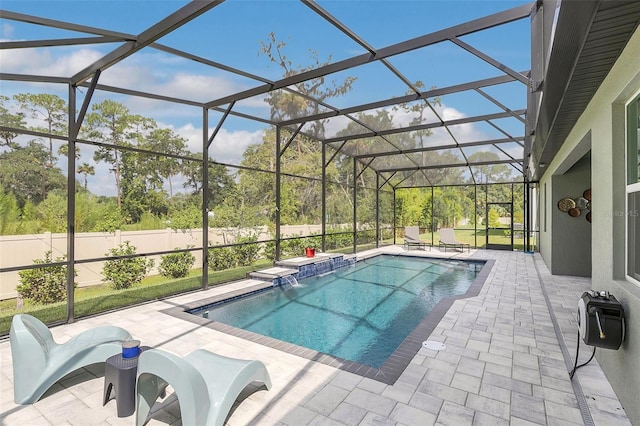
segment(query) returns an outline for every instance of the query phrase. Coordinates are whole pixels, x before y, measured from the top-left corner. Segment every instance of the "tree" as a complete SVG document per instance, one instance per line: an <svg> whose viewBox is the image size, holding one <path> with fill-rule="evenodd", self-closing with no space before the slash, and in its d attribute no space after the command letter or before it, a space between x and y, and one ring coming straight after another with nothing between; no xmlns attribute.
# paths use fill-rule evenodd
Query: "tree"
<svg viewBox="0 0 640 426"><path fill-rule="evenodd" d="M11 99L6 96L0 95L0 125L13 128L26 128L26 125L23 112L11 113L5 105ZM18 134L11 131L4 131L0 131L0 146L6 146L10 148L15 148L16 146L14 140Z"/></svg>
<svg viewBox="0 0 640 426"><path fill-rule="evenodd" d="M394 107L394 111L401 109L412 117L409 126L419 125L426 124L425 122L429 111L436 106L441 106L441 102L439 97L436 97L428 103L426 99L410 102L401 103ZM425 142L426 138L432 135L433 131L430 128L411 131L411 135L412 139L416 140L419 147L425 147ZM419 80L414 83L415 88L421 89L425 87L425 84ZM405 94L412 95L416 93L410 88ZM431 89L435 89L434 85Z"/></svg>
<svg viewBox="0 0 640 426"><path fill-rule="evenodd" d="M447 166L449 167L431 168L423 171L432 185L445 185L458 184L464 182L463 173L464 175L465 168L455 166L458 165L463 166L460 157L452 150L440 151L429 151L423 154L423 160L427 165L434 166Z"/></svg>
<svg viewBox="0 0 640 426"><path fill-rule="evenodd" d="M424 226L426 218L430 223L431 213L431 193L430 189L418 188L409 188L396 191L396 218L398 226L406 226L417 225Z"/></svg>
<svg viewBox="0 0 640 426"><path fill-rule="evenodd" d="M55 233L61 233L66 231L67 225L67 198L61 194L55 193L50 193L36 208L39 221L45 230Z"/></svg>
<svg viewBox="0 0 640 426"><path fill-rule="evenodd" d="M416 143L405 134L399 133L385 136L383 140L377 136L365 138L349 139L345 147L349 155L337 158L337 167L341 171L341 175L346 177L353 174L353 156L360 156L379 151L376 147L383 145L388 147L388 149L398 149L413 148ZM387 129L395 127L394 122L394 117L388 109L376 110L375 114L361 112L356 114L356 118L357 122L351 121L346 128L338 132L336 136L343 136L347 137L355 134L362 133L364 127L375 130L382 129ZM360 176L359 180L361 188L366 186L363 173L364 167L363 161L362 162L356 162L356 174ZM398 161L392 156L383 158L388 166L398 165ZM369 183L370 187L374 185Z"/></svg>
<svg viewBox="0 0 640 426"><path fill-rule="evenodd" d="M495 208L491 208L489 211L488 220L488 224L490 228L496 228L501 226L500 220L500 216L498 212Z"/></svg>
<svg viewBox="0 0 640 426"><path fill-rule="evenodd" d="M79 165L77 169L77 173L82 174L84 178L84 184L83 186L86 191L87 189L87 183L88 185L87 176L90 175L95 175L95 170L94 166L87 164L89 163L84 163L80 165Z"/></svg>
<svg viewBox="0 0 640 426"><path fill-rule="evenodd" d="M19 226L20 216L20 210L16 198L12 193L4 191L0 183L0 235L7 235L12 232L15 232Z"/></svg>
<svg viewBox="0 0 640 426"><path fill-rule="evenodd" d="M321 102L334 97L346 94L351 88L357 77L347 77L340 82L335 80L328 82L325 76L321 76L294 85L296 91L303 95L302 96L283 90L273 91L267 96L266 101L271 107L271 118L277 121L302 117L320 112ZM284 78L325 66L331 63L331 56L321 63L317 51L310 50L312 64L305 67L300 66L294 67L292 63L284 54L285 42L277 40L275 33L270 32L266 41L262 41L259 53L265 55L271 63L276 64L282 68ZM324 126L327 120L316 120L311 126L311 134L320 139L324 136ZM312 101L309 97L315 99L320 102Z"/></svg>
<svg viewBox="0 0 640 426"><path fill-rule="evenodd" d="M123 227L125 221L119 208L117 208L115 200L103 200L99 202L101 208L97 215L96 221L92 230L96 232L107 232L111 233Z"/></svg>
<svg viewBox="0 0 640 426"><path fill-rule="evenodd" d="M484 164L482 165L478 165L472 166L472 168L477 184L481 184L503 182L507 180L510 174L510 166L505 164ZM468 157L470 163L479 162L489 162L498 160L501 158L495 152L479 151L472 154Z"/></svg>
<svg viewBox="0 0 640 426"><path fill-rule="evenodd" d="M15 195L19 206L23 207L28 200L36 204L44 200L48 192L57 189L66 190L66 178L60 169L56 167L49 167L49 154L46 149L40 142L33 140L22 146L17 146L11 150L0 153L0 179L6 191L11 191Z"/></svg>
<svg viewBox="0 0 640 426"><path fill-rule="evenodd" d="M322 145L316 140L323 137L326 120L316 120L304 128L312 137L298 133L283 153L276 153L276 129L272 128L266 130L262 143L250 146L244 152L242 164L248 168L239 170L234 196L225 198L225 208L216 210L216 220L226 220L236 223L246 220L254 224L273 224L276 216L275 193L275 174L275 155L281 155L281 169L283 173L280 186L280 219L282 223L292 224L305 223L316 223L320 221L321 183L317 180L321 166ZM296 84L291 87L296 93L287 90L273 91L267 95L266 101L270 106L272 118L277 121L317 114L321 111L321 103L331 98L345 94L350 90L356 78L348 77L339 81L328 81L323 76ZM275 33L270 33L266 41L262 42L259 54L264 56L272 63L280 67L285 78L329 64L332 57L323 62L315 51L310 51L311 66L294 66L284 53L286 42L276 40ZM331 166L326 172L335 174L335 166ZM281 135L284 141L288 136L286 130Z"/></svg>
<svg viewBox="0 0 640 426"><path fill-rule="evenodd" d="M238 184L234 185L232 189L220 204L216 204L213 208L214 216L210 222L211 226L254 226L272 223L275 215L274 175L260 171L246 170L241 169L238 173Z"/></svg>
<svg viewBox="0 0 640 426"><path fill-rule="evenodd" d="M14 99L19 103L20 107L28 112L31 118L42 120L46 123L44 128L36 126L31 129L41 131L50 135L64 135L67 133L68 113L68 109L65 101L61 98L55 95L49 94L31 94L27 93L14 95ZM52 168L55 161L53 153L53 136L48 136L49 146L49 159L48 166Z"/></svg>
<svg viewBox="0 0 640 426"><path fill-rule="evenodd" d="M93 160L99 163L103 161L111 165L111 171L114 175L117 197L117 205L120 209L122 202L122 191L123 155L118 147L133 147L143 133L150 125L150 120L140 116L130 114L128 108L124 105L111 100L106 100L98 104L93 105L92 110L86 117L87 128L86 132L89 138L110 144L114 148L101 146L94 154Z"/></svg>
<svg viewBox="0 0 640 426"><path fill-rule="evenodd" d="M171 209L169 217L169 226L174 230L180 230L183 232L196 228L202 227L202 210L195 205L191 204L187 204L178 209Z"/></svg>
<svg viewBox="0 0 640 426"><path fill-rule="evenodd" d="M209 157L208 162L208 204L207 208L210 210L219 205L234 191L236 183L225 166L215 163L213 158ZM186 178L183 184L183 188L190 188L193 195L199 194L202 190L202 169L203 171L202 161L195 161L187 161L183 162L183 172Z"/></svg>
<svg viewBox="0 0 640 426"><path fill-rule="evenodd" d="M121 210L126 220L130 223L136 223L140 221L144 213L149 213L158 217L166 214L168 210L167 195L161 185L162 181L157 175L152 165L156 163L149 160L146 154L126 150L121 153Z"/></svg>
<svg viewBox="0 0 640 426"><path fill-rule="evenodd" d="M63 156L68 157L68 154L69 144L64 143L66 144L61 145L57 152L58 154ZM75 149L75 158L78 159L80 158L80 150L78 146L76 144Z"/></svg>
<svg viewBox="0 0 640 426"><path fill-rule="evenodd" d="M154 128L145 139L144 148L150 150L170 155L183 156L187 155L186 143L186 139L174 133L171 129L163 128ZM173 192L172 177L178 175L181 171L182 160L178 158L167 156L160 156L155 162L155 166L159 174L168 181L169 187L169 197L173 198Z"/></svg>

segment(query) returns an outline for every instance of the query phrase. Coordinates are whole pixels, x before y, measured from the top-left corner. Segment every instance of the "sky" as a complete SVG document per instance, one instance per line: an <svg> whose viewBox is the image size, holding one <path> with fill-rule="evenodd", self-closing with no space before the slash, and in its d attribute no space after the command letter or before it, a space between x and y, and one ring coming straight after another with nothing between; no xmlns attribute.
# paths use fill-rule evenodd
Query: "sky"
<svg viewBox="0 0 640 426"><path fill-rule="evenodd" d="M283 70L258 52L272 31L285 45L283 52L294 68L312 65L315 51L320 62L335 62L366 53L365 49L299 2L292 0L227 0L200 17L157 41L162 44L271 80L280 80ZM387 0L331 0L316 2L376 50L526 3L522 1L446 0L397 1ZM206 102L261 85L259 81L168 55L156 49L146 48L101 73L100 83ZM131 1L76 0L3 0L0 9L130 34L138 34L187 3L178 0ZM427 87L444 87L499 75L500 71L448 41L389 58L389 62L411 81L422 80ZM119 44L105 43L31 49L0 49L0 72L63 76L72 75L116 48ZM523 71L530 69L529 36L529 19L462 37L463 41L513 69ZM345 77L357 77L352 89L345 97L327 101L338 108L368 103L403 95L408 88L379 61L329 76L328 80L342 81ZM162 127L170 127L189 141L189 147L198 152L202 144L202 111L197 108L132 97L114 97L135 113L153 117ZM247 146L260 142L266 124L233 117L226 120L210 151L217 161L237 164ZM501 111L476 92L442 97L438 111L445 120ZM0 18L0 41L16 41L84 37L88 34L48 28ZM490 88L486 91L510 109L526 108L526 86L518 83ZM462 141L505 136L489 126L470 124L455 129ZM265 118L269 118L269 109L262 95L238 102L233 110ZM6 96L32 91L33 85L0 80L0 93ZM504 128L515 136L524 134L520 123L507 123L505 119ZM345 122L333 120L327 124L327 136L333 136ZM67 87L46 85L46 91L67 97ZM394 110L394 119L400 125L412 117ZM213 111L210 115L211 129L216 126L222 114ZM98 91L94 97L94 103L115 95ZM447 138L446 132L436 132L434 138Z"/></svg>

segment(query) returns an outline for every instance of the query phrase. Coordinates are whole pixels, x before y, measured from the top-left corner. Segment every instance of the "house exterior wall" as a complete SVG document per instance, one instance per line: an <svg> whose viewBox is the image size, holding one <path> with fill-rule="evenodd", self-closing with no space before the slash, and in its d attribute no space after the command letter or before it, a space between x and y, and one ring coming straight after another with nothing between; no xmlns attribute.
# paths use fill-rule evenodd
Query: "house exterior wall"
<svg viewBox="0 0 640 426"><path fill-rule="evenodd" d="M586 219L587 210L582 210L580 217L572 217L566 212L560 211L556 206L558 200L568 197L574 199L582 195L585 189L591 188L591 172L589 159L585 158L564 174L552 177L552 199L550 215L554 238L550 241L553 246L553 257L550 269L552 274L590 277L592 268L591 255L592 233L591 225Z"/></svg>
<svg viewBox="0 0 640 426"><path fill-rule="evenodd" d="M640 405L637 400L640 387L640 309L640 286L625 277L625 177L626 173L625 106L640 90L640 29L637 29L614 66L585 111L579 119L540 181L540 187L548 186L549 194L553 193L554 173L561 169L563 162L572 157L586 134L591 132L592 214L592 234L591 253L594 261L591 267L593 289L610 291L622 304L626 313L626 338L619 350L600 349L596 351L596 357L633 424L640 424ZM562 237L561 233L556 234L557 229L553 228L544 233L541 228L541 252L546 263L552 270L551 248L553 239ZM541 202L542 215L551 215L556 205L548 199L545 207Z"/></svg>

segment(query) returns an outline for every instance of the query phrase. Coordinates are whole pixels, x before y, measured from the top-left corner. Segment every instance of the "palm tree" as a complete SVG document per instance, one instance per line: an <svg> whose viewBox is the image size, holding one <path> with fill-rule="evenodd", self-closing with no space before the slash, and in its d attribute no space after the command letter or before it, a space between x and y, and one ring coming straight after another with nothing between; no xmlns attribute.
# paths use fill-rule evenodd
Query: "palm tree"
<svg viewBox="0 0 640 426"><path fill-rule="evenodd" d="M79 165L76 172L84 175L84 189L87 190L87 176L90 175L95 175L95 170L94 166L88 164L88 163L84 163L80 165Z"/></svg>

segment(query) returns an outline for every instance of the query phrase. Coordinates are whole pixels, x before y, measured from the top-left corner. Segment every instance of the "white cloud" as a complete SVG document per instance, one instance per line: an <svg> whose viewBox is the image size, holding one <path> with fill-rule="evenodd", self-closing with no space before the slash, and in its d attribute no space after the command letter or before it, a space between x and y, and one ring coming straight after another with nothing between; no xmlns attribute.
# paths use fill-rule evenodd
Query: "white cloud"
<svg viewBox="0 0 640 426"><path fill-rule="evenodd" d="M2 64L3 72L64 77L68 77L78 72L102 56L98 51L86 48L75 50L71 53L66 55L56 55L53 49L45 48L31 49L9 49L0 51L0 61Z"/></svg>
<svg viewBox="0 0 640 426"><path fill-rule="evenodd" d="M190 74L180 72L173 76L162 88L168 91L168 93L182 96L188 99L213 99L227 95L239 89L235 84L219 77Z"/></svg>
<svg viewBox="0 0 640 426"><path fill-rule="evenodd" d="M269 104L266 103L267 94L262 94L256 96L241 100L236 103L237 106L241 106L251 108L260 108L264 109L266 108L270 108Z"/></svg>
<svg viewBox="0 0 640 426"><path fill-rule="evenodd" d="M149 53L141 52L104 70L98 83L180 98L206 102L249 88L251 83L241 77L234 77L212 68L198 68L193 62L161 53ZM10 49L0 50L0 61L4 72L63 77L70 77L101 58L115 46L104 45L101 50L88 47L78 49L65 47L51 48ZM244 106L252 108L268 108L262 95L241 102ZM3 33L10 33L10 27L5 24L2 28ZM7 39L3 41L17 41Z"/></svg>
<svg viewBox="0 0 640 426"><path fill-rule="evenodd" d="M3 72L12 73L17 73L36 74L35 70L41 68L43 64L50 63L52 59L49 51L44 51L40 49L6 49L0 50L0 63L2 63Z"/></svg>
<svg viewBox="0 0 640 426"><path fill-rule="evenodd" d="M15 29L15 27L7 23L3 22L4 23L0 23L0 36L4 39L11 39L14 33ZM9 41L7 40L1 40L4 41Z"/></svg>
<svg viewBox="0 0 640 426"><path fill-rule="evenodd" d="M232 164L240 164L244 153L248 146L262 142L264 134L264 130L250 131L240 130L236 131L232 131L222 128L219 132L209 148L209 154L215 161ZM202 127L196 127L190 123L176 128L176 127L159 123L160 127L167 127L187 140L187 146L189 151L194 152L202 152Z"/></svg>
<svg viewBox="0 0 640 426"><path fill-rule="evenodd" d="M443 105L442 107L438 107L436 110L440 110L439 112L441 117L445 121L455 120L465 118L465 114L459 111L454 108Z"/></svg>
<svg viewBox="0 0 640 426"><path fill-rule="evenodd" d="M353 121L344 116L338 116L332 118L326 123L325 128L325 137L334 137L340 131L344 129ZM307 130L306 126L304 130Z"/></svg>
<svg viewBox="0 0 640 426"><path fill-rule="evenodd" d="M54 75L69 76L74 74L80 71L99 59L103 56L101 53L89 48L83 48L73 52L69 55L62 57L58 57L52 58L52 62L43 65L45 66L37 73L46 75L49 73Z"/></svg>
<svg viewBox="0 0 640 426"><path fill-rule="evenodd" d="M467 117L464 113L452 107L443 105L433 107L439 116L429 109L424 112L422 123L425 124L440 122L438 116L445 121L461 119ZM481 140L487 137L474 123L467 123L449 127L456 138L460 138L462 141L477 140ZM395 128L400 128L412 125L412 121L417 117L417 113L400 109L394 109L390 106L385 109L392 118ZM441 127L433 127L432 134L426 141L429 146L434 146L455 143L445 128ZM344 130L351 121L345 117L340 116L329 120L325 128L325 133L327 137L334 137L339 131ZM375 114L375 111L367 111L367 114ZM367 130L362 129L363 133Z"/></svg>
<svg viewBox="0 0 640 426"><path fill-rule="evenodd" d="M233 164L239 164L247 147L254 144L261 143L263 139L264 131L260 130L251 132L247 131L228 131L222 128L214 140L209 150L211 156L217 161Z"/></svg>

